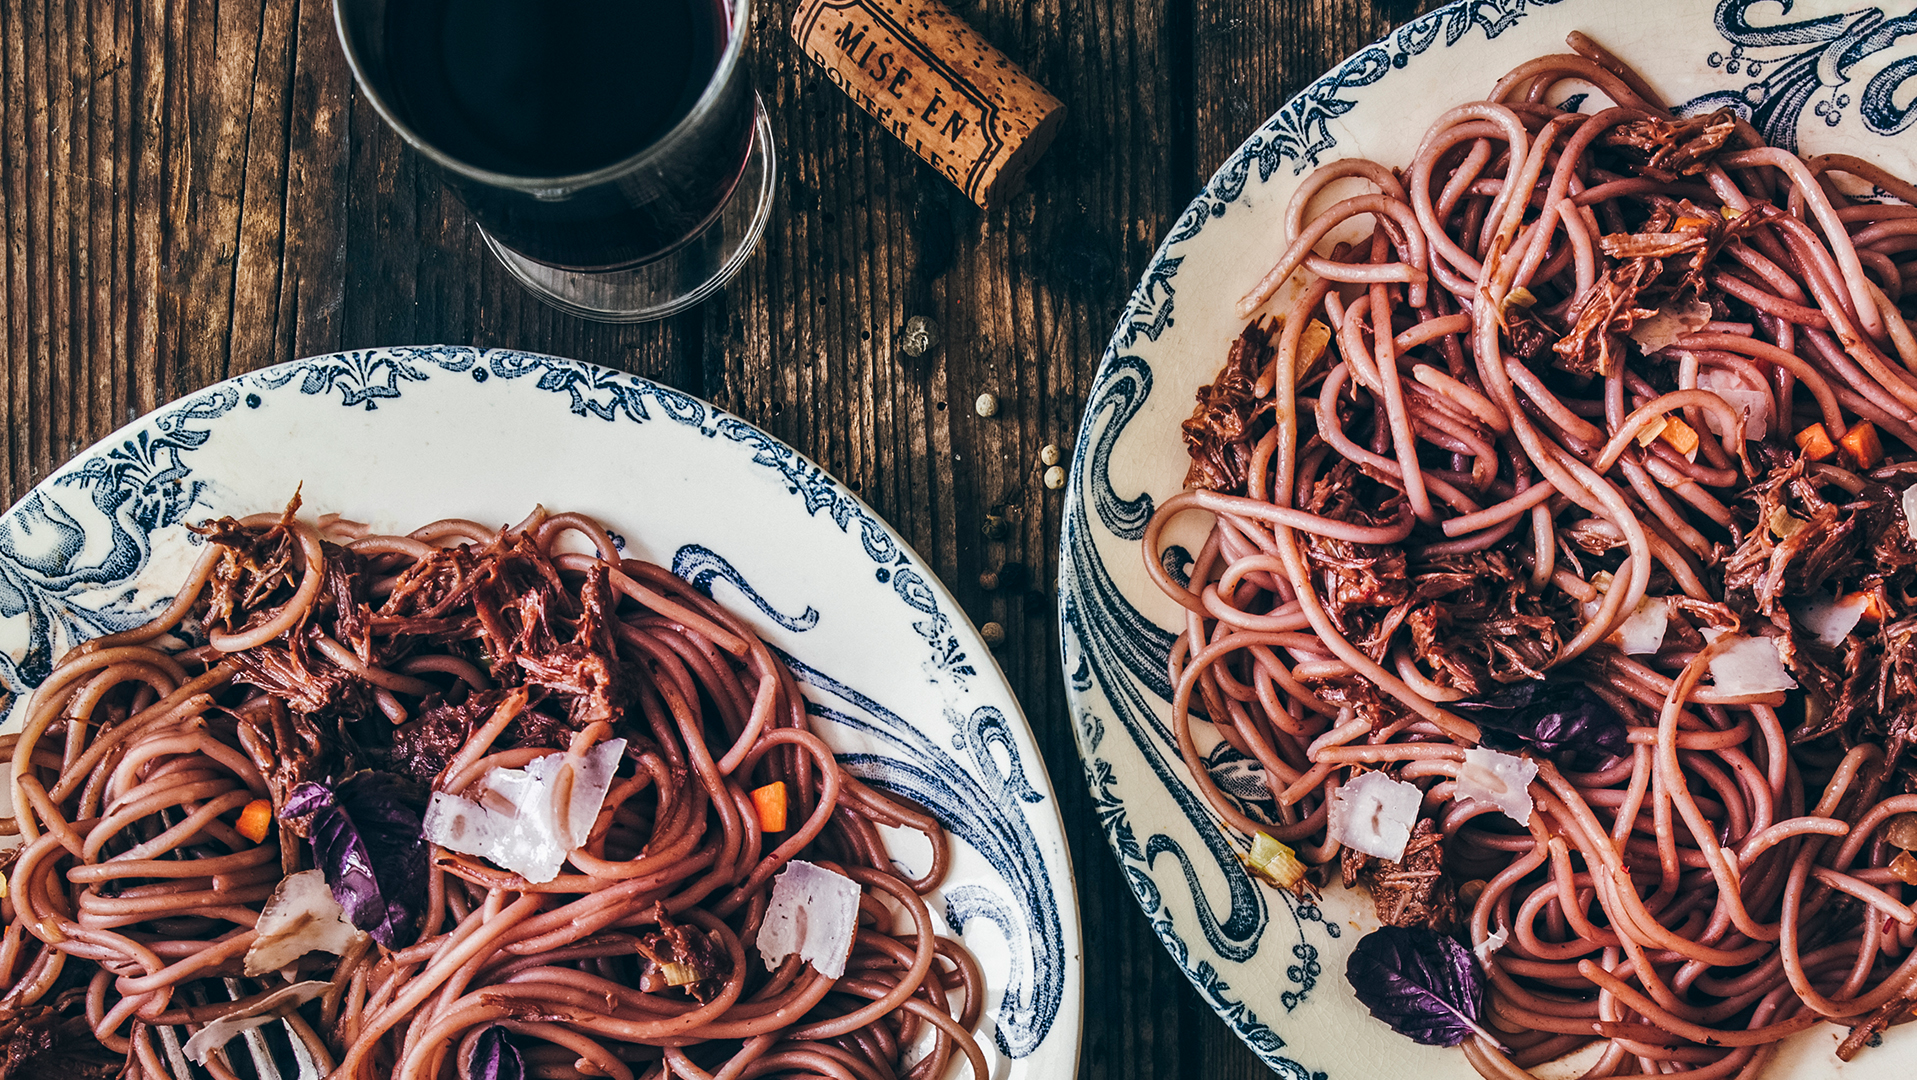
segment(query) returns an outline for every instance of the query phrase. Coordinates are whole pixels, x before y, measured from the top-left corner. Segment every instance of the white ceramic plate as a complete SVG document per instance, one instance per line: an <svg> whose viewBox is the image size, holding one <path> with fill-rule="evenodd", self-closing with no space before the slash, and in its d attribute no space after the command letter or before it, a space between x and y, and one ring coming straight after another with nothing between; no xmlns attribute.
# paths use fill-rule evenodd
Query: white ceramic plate
<svg viewBox="0 0 1917 1080"><path fill-rule="evenodd" d="M1139 540L1156 503L1180 490L1188 461L1178 432L1198 387L1212 380L1243 325L1231 307L1279 256L1288 195L1316 165L1347 156L1406 165L1424 132L1444 109L1486 93L1501 74L1534 56L1565 52L1565 34L1580 29L1632 63L1667 101L1740 106L1774 145L1867 156L1905 177L1916 176L1917 15L1907 0L1462 0L1418 18L1321 77L1249 136L1181 216L1135 289L1094 381L1077 445L1062 539L1060 598L1067 686L1086 775L1109 841L1157 935L1208 1004L1277 1072L1297 1080L1476 1077L1460 1052L1418 1046L1373 1020L1352 996L1342 972L1350 947L1376 923L1368 899L1333 889L1322 906L1301 904L1248 880L1220 826L1194 791L1170 731L1166 658L1180 611L1143 572ZM1825 1025L1790 1042L1766 1074L1770 1077L1908 1078L1917 1027L1896 1028L1881 1048L1842 1066L1830 1053L1842 1030ZM1217 753L1216 780L1249 799L1267 797L1259 775ZM1561 87L1551 104L1591 112L1609 103ZM1196 514L1168 542L1196 547Z"/></svg>
<svg viewBox="0 0 1917 1080"><path fill-rule="evenodd" d="M954 837L952 871L929 905L983 962L988 978L984 1044L998 1078L1068 1077L1076 1071L1082 996L1078 910L1060 815L1037 747L1005 679L957 604L918 557L871 510L793 448L700 400L639 378L568 360L508 351L421 347L362 351L295 361L228 380L137 421L80 455L0 518L0 683L18 699L44 676L49 661L75 642L142 622L171 596L195 554L186 524L282 507L298 485L309 512L334 511L390 531L453 515L506 525L538 505L591 513L621 537L627 552L667 566L752 622L766 639L792 657L819 729L852 773L932 807ZM907 866L930 852L899 850Z"/></svg>

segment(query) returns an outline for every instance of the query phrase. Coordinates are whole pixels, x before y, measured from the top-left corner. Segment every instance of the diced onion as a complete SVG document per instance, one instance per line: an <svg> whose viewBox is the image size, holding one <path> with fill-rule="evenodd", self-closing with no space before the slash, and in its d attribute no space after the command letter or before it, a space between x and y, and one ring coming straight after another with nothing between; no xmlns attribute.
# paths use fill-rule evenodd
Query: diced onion
<svg viewBox="0 0 1917 1080"><path fill-rule="evenodd" d="M1456 796L1495 806L1519 824L1527 824L1534 808L1529 786L1539 773L1537 763L1529 758L1480 747L1467 750L1456 781Z"/></svg>
<svg viewBox="0 0 1917 1080"><path fill-rule="evenodd" d="M1337 789L1329 809L1327 837L1364 854L1394 862L1401 861L1417 818L1423 793L1413 784L1393 780L1381 772L1369 771L1354 778Z"/></svg>
<svg viewBox="0 0 1917 1080"><path fill-rule="evenodd" d="M1885 823L1883 835L1885 841L1893 846L1906 851L1917 850L1917 812L1905 812L1894 815Z"/></svg>
<svg viewBox="0 0 1917 1080"><path fill-rule="evenodd" d="M1244 861L1251 872L1279 887L1293 889L1303 880L1306 868L1297 859L1291 848L1265 833L1259 832L1254 834L1252 846Z"/></svg>
<svg viewBox="0 0 1917 1080"><path fill-rule="evenodd" d="M1917 483L1903 491L1901 500L1907 531L1913 540L1917 542Z"/></svg>

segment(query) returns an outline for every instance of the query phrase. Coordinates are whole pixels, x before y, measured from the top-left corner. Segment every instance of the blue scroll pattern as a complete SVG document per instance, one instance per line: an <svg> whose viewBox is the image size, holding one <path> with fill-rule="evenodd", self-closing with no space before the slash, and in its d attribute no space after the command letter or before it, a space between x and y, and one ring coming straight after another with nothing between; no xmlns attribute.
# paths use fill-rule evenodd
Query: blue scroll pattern
<svg viewBox="0 0 1917 1080"><path fill-rule="evenodd" d="M824 516L857 540L875 565L874 573L915 615L912 625L926 647L929 667L962 683L978 671L957 633L958 624L891 532L823 470L771 436L680 391L631 375L572 360L522 352L449 346L418 346L351 351L289 362L230 379L157 412L134 433L69 465L0 521L0 621L22 620L26 645L15 655L0 654L0 690L19 695L40 684L60 647L141 624L163 605L166 598L142 600L124 585L138 575L150 557L149 536L159 529L197 521L209 514L206 479L195 476L189 457L216 435L218 419L234 410L268 407L268 393L291 389L304 396L336 398L344 408L373 411L439 374L466 375L476 383L525 381L542 391L565 397L571 415L603 421L645 423L662 419L750 447L754 463L776 472L811 517ZM55 493L68 489L87 494L85 503L69 504Z"/></svg>
<svg viewBox="0 0 1917 1080"><path fill-rule="evenodd" d="M875 700L790 656L784 656L799 682L810 690L807 713L885 744L883 753L857 752L837 755L843 768L876 788L902 795L929 809L949 833L981 855L1004 884L1004 892L977 885L956 886L946 893L946 921L961 933L974 918L993 923L1013 958L996 1017L996 1042L1009 1057L1027 1057L1042 1043L1062 1004L1069 961L1063 952L1061 918L1048 869L1023 807L1045 798L1030 782L1006 716L997 708L982 705L967 715L947 714L953 733L951 752Z"/></svg>
<svg viewBox="0 0 1917 1080"><path fill-rule="evenodd" d="M1868 60L1896 47L1917 30L1917 11L1889 12L1891 5L1863 4L1848 12L1792 20L1793 0L1719 0L1714 13L1714 26L1729 48L1710 51L1705 61L1711 68L1749 80L1741 88L1702 95L1682 105L1679 111L1690 116L1727 106L1752 123L1769 143L1795 152L1804 123L1838 126L1853 103L1866 129L1880 137L1900 133L1917 120L1917 102L1899 106L1896 98L1910 98L1904 87L1917 75L1917 56L1907 55L1887 61L1857 87L1852 75ZM1785 21L1755 24L1749 16L1759 5L1779 12Z"/></svg>

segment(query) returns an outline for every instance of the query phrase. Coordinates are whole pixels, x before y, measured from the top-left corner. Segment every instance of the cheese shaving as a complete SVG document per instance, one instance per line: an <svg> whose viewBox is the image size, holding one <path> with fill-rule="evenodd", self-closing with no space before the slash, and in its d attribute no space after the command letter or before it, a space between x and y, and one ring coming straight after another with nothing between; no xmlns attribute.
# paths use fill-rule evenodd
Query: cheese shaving
<svg viewBox="0 0 1917 1080"><path fill-rule="evenodd" d="M244 974L254 977L279 969L313 951L340 955L363 933L350 923L326 882L322 870L315 869L293 874L282 880L262 910L255 928L257 935L244 958Z"/></svg>
<svg viewBox="0 0 1917 1080"><path fill-rule="evenodd" d="M1754 695L1775 693L1796 688L1798 684L1791 678L1785 669L1775 641L1767 637L1736 635L1736 641L1711 659L1710 670L1716 689L1729 695ZM1707 628L1703 632L1705 637L1714 643L1726 632Z"/></svg>
<svg viewBox="0 0 1917 1080"><path fill-rule="evenodd" d="M1362 773L1339 788L1329 808L1327 837L1364 854L1394 862L1401 861L1417 818L1423 793L1413 784L1393 780L1380 771Z"/></svg>
<svg viewBox="0 0 1917 1080"><path fill-rule="evenodd" d="M296 1007L319 997L329 989L331 984L323 979L293 984L268 995L252 1005L209 1022L190 1038L183 1048L185 1055L204 1066L213 1052L244 1032L274 1022L282 1010Z"/></svg>
<svg viewBox="0 0 1917 1080"><path fill-rule="evenodd" d="M1507 930L1501 928L1489 934L1485 941L1477 943L1474 947L1474 951L1481 965L1489 965L1491 955L1503 948L1508 941L1510 936Z"/></svg>
<svg viewBox="0 0 1917 1080"><path fill-rule="evenodd" d="M502 800L508 809L497 809L447 792L434 792L421 829L426 840L454 851L482 857L537 884L554 879L568 854L584 842L599 813L626 744L622 738L596 744L580 758L569 780L572 794L563 811L557 806L567 755L563 751L533 760L524 770L493 768L478 781L484 798Z"/></svg>
<svg viewBox="0 0 1917 1080"><path fill-rule="evenodd" d="M1528 789L1538 773L1537 763L1529 758L1480 747L1466 750L1463 763L1456 780L1456 796L1495 806L1509 817L1521 824L1528 823L1533 810L1533 800Z"/></svg>
<svg viewBox="0 0 1917 1080"><path fill-rule="evenodd" d="M755 943L768 969L775 969L780 961L795 952L821 974L836 979L843 975L851 950L858 919L860 886L849 878L808 862L794 859L774 879L771 897Z"/></svg>
<svg viewBox="0 0 1917 1080"><path fill-rule="evenodd" d="M1789 607L1794 627L1813 635L1819 643L1827 647L1834 647L1841 644L1861 620L1870 601L1870 597L1863 593L1856 593L1836 598L1823 593L1805 603Z"/></svg>

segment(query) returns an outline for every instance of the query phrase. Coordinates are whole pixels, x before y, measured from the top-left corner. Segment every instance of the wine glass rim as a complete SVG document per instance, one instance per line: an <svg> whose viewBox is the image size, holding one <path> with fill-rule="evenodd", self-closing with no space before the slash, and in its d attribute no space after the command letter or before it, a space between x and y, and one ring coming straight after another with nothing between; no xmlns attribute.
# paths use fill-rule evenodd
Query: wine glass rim
<svg viewBox="0 0 1917 1080"><path fill-rule="evenodd" d="M446 170L495 188L526 192L538 197L553 197L614 180L672 152L675 144L713 109L731 74L741 61L751 26L752 0L726 0L731 14L725 47L709 81L690 110L671 129L630 156L588 171L553 176L528 176L484 169L443 151L403 120L368 77L365 65L347 28L347 8L356 6L345 0L334 0L335 31L358 89L380 115L409 145Z"/></svg>

